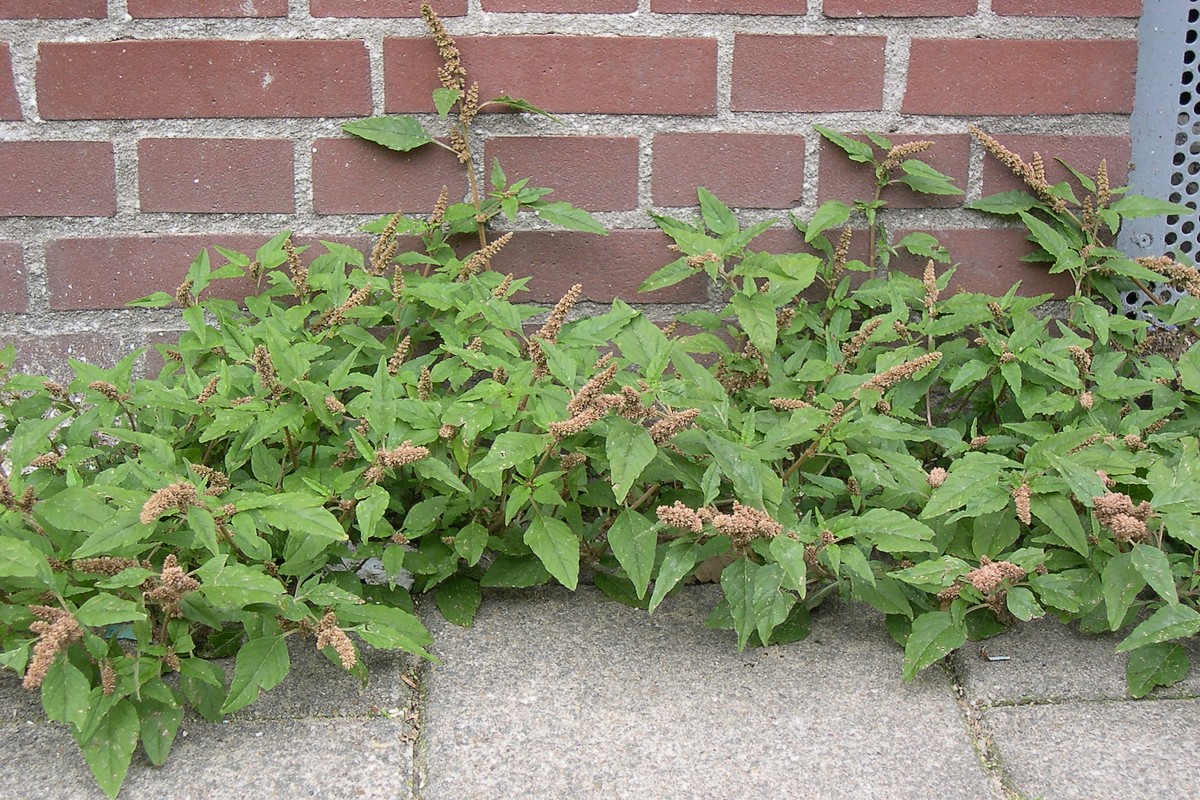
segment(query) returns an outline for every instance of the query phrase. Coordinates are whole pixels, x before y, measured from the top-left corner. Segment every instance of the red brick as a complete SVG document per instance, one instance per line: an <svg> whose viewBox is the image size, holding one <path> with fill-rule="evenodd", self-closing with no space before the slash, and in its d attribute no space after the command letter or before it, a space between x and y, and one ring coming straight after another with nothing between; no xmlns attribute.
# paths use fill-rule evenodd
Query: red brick
<svg viewBox="0 0 1200 800"><path fill-rule="evenodd" d="M1089 16L1138 17L1142 13L1142 0L992 0L992 9L994 13L1005 15L1040 16Z"/></svg>
<svg viewBox="0 0 1200 800"><path fill-rule="evenodd" d="M112 143L104 142L21 141L17 142L0 142L0 199L0 216L110 216L116 213L115 186L115 166Z"/></svg>
<svg viewBox="0 0 1200 800"><path fill-rule="evenodd" d="M655 135L653 143L652 196L656 206L693 206L697 204L696 188L702 185L728 205L739 208L791 208L801 203L804 184L804 136L784 134L693 133L664 133Z"/></svg>
<svg viewBox="0 0 1200 800"><path fill-rule="evenodd" d="M310 16L315 17L378 18L418 17L420 13L421 0L310 0ZM439 17L464 16L467 12L467 0L438 0L434 5Z"/></svg>
<svg viewBox="0 0 1200 800"><path fill-rule="evenodd" d="M637 0L483 0L482 7L485 12L535 12L558 13L627 13L637 10Z"/></svg>
<svg viewBox="0 0 1200 800"><path fill-rule="evenodd" d="M1002 295L1017 282L1021 282L1021 294L1026 296L1052 292L1061 297L1070 293L1072 286L1065 274L1049 275L1049 264L1022 262L1020 258L1034 249L1026 239L1026 232L1020 229L975 228L971 229L935 229L921 231L934 235L950 254L950 264L936 264L939 275L954 264L959 266L949 286L950 291L965 291ZM750 246L752 250L776 253L810 251L800 234L790 227L769 229ZM911 255L903 251L891 261L891 269L920 276L928 258ZM855 229L849 258L866 260L866 230ZM904 229L891 231L892 242L897 241L914 231ZM867 273L853 273L865 277Z"/></svg>
<svg viewBox="0 0 1200 800"><path fill-rule="evenodd" d="M42 116L48 119L92 119L355 116L371 112L368 55L363 41L304 41L126 40L100 43L44 43L39 46L40 61L37 76L38 103Z"/></svg>
<svg viewBox="0 0 1200 800"><path fill-rule="evenodd" d="M22 114L13 76L10 51L8 43L0 42L0 120L22 120Z"/></svg>
<svg viewBox="0 0 1200 800"><path fill-rule="evenodd" d="M130 301L157 291L174 292L182 281L189 266L201 250L208 247L215 263L225 263L211 246L218 245L237 251L251 254L271 237L265 235L243 234L117 236L109 238L77 238L53 240L47 243L45 254L50 308L54 310L76 310L122 308ZM228 291L221 296L240 297L253 285L247 281L240 292L223 281L219 287Z"/></svg>
<svg viewBox="0 0 1200 800"><path fill-rule="evenodd" d="M138 347L133 338L100 331L89 331L85 333L57 333L0 335L0 348L12 344L16 348L15 371L28 375L40 375L68 385L76 375L69 364L68 358L110 368Z"/></svg>
<svg viewBox="0 0 1200 800"><path fill-rule="evenodd" d="M213 0L128 0L128 13L135 18L199 18L282 17L287 15L287 0Z"/></svg>
<svg viewBox="0 0 1200 800"><path fill-rule="evenodd" d="M251 255L274 235L263 233L206 234L93 237L52 240L46 246L46 267L51 310L76 310L122 308L130 301L157 291L174 292L182 281L190 265L202 249L208 248L214 267L226 262L212 247L216 245ZM324 239L362 248L372 245L369 236L297 236L297 246L314 245L300 256L307 263L326 251L317 242ZM215 296L239 300L254 290L254 284L247 279L217 282L209 291Z"/></svg>
<svg viewBox="0 0 1200 800"><path fill-rule="evenodd" d="M399 153L362 139L318 139L313 146L313 179L314 209L318 214L418 212L431 212L443 184L450 186L452 199L460 198L466 185L466 175L456 156L443 148L431 145L406 153Z"/></svg>
<svg viewBox="0 0 1200 800"><path fill-rule="evenodd" d="M666 248L671 239L657 230L618 230L604 236L574 232L520 232L493 260L493 268L501 273L511 272L520 277L531 276L530 292L519 295L518 299L531 302L554 302L574 284L583 284L583 299L603 302L619 297L630 302L686 303L705 302L707 289L703 279L691 279L659 291L642 295L637 294L637 288L651 273L679 257Z"/></svg>
<svg viewBox="0 0 1200 800"><path fill-rule="evenodd" d="M822 12L828 17L940 17L973 15L977 9L977 0L824 0Z"/></svg>
<svg viewBox="0 0 1200 800"><path fill-rule="evenodd" d="M1003 115L1110 113L1129 113L1132 107L1138 43L1132 40L1039 40L917 39L911 43L908 83L901 110L912 114Z"/></svg>
<svg viewBox="0 0 1200 800"><path fill-rule="evenodd" d="M871 165L851 161L841 149L822 138L820 152L820 168L818 184L818 203L833 199L849 202L853 200L871 200L875 189L875 173ZM908 135L886 134L894 146L919 140L935 142L935 146L913 156L952 178L955 185L962 189L967 187L969 156L969 138L965 135ZM963 195L928 195L917 193L901 183L884 188L882 196L889 206L903 208L954 207L963 203ZM892 176L904 175L901 170L896 169Z"/></svg>
<svg viewBox="0 0 1200 800"><path fill-rule="evenodd" d="M214 213L289 213L294 211L293 143L286 140L212 139L143 139L138 144L139 188L142 211Z"/></svg>
<svg viewBox="0 0 1200 800"><path fill-rule="evenodd" d="M1021 283L1020 294L1028 296L1051 292L1060 298L1069 295L1073 284L1065 273L1049 275L1050 264L1022 262L1020 258L1034 250L1023 229L988 229L943 229L930 231L949 252L952 264L959 265L949 287L950 292L965 291L996 295L1003 295L1017 282ZM915 275L921 275L928 259L904 253L893 260L891 267ZM899 239L912 231L902 230L893 233L893 240ZM939 275L949 266L938 264Z"/></svg>
<svg viewBox="0 0 1200 800"><path fill-rule="evenodd" d="M804 15L807 11L806 0L652 0L651 10L655 12L668 13L703 13L757 15Z"/></svg>
<svg viewBox="0 0 1200 800"><path fill-rule="evenodd" d="M714 39L562 36L485 36L458 38L465 66L480 83L481 98L490 98L507 93L552 112L584 113L712 115L716 110L716 43ZM440 62L436 49L427 38L390 38L384 40L384 76L387 111L432 111L431 90L436 87L435 71Z"/></svg>
<svg viewBox="0 0 1200 800"><path fill-rule="evenodd" d="M27 296L24 275L24 265L21 245L16 242L0 241L0 313L21 313L27 310Z"/></svg>
<svg viewBox="0 0 1200 800"><path fill-rule="evenodd" d="M882 108L885 36L783 36L738 34L735 38L733 61L732 110L737 111L790 111L813 112L876 110Z"/></svg>
<svg viewBox="0 0 1200 800"><path fill-rule="evenodd" d="M521 178L531 178L530 185L555 189L555 193L547 198L552 201L565 201L590 211L610 211L634 209L638 204L638 140L633 137L586 137L550 136L546 137L509 137L490 140L486 143L484 162L485 172L489 175L494 158L498 158L509 184Z"/></svg>
<svg viewBox="0 0 1200 800"><path fill-rule="evenodd" d="M1079 195L1078 183L1056 159L1060 158L1072 167L1093 178L1101 159L1106 159L1110 183L1114 187L1123 185L1128 175L1131 146L1129 137L1086 136L1014 135L1003 134L994 136L1003 145L1028 161L1036 150L1042 155L1048 181L1053 184L1068 180ZM1028 188L1010 170L988 154L984 161L982 191L985 196L1004 191Z"/></svg>
<svg viewBox="0 0 1200 800"><path fill-rule="evenodd" d="M95 19L104 19L107 14L107 0L0 0L0 19L74 19L78 18Z"/></svg>

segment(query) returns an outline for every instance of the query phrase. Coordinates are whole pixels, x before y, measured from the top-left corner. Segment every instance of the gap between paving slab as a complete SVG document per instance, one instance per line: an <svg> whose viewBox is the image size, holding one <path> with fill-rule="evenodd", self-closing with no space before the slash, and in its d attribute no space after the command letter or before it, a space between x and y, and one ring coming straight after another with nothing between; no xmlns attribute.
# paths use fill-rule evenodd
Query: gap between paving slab
<svg viewBox="0 0 1200 800"><path fill-rule="evenodd" d="M139 750L120 796L121 800L161 800L165 798L203 798L207 800L287 799L309 797L337 800L402 800L413 797L413 743L417 735L411 718L416 696L404 679L416 666L414 657L366 649L362 652L372 674L366 688L316 652L311 641L289 641L291 669L285 682L221 724L210 724L193 715L186 716L165 767L153 768ZM64 726L45 722L38 693L24 691L15 675L0 675L0 797L4 800L103 799L71 735Z"/></svg>
<svg viewBox="0 0 1200 800"><path fill-rule="evenodd" d="M426 606L424 615L443 665L428 667L418 757L422 770L417 791L421 800L464 800L468 798L829 798L995 798L1003 796L976 756L948 677L938 669L927 670L911 685L901 681L901 653L884 632L880 618L863 608L834 605L814 613L812 637L800 643L738 654L730 633L705 629L702 624L718 597L713 587L690 587L666 601L653 616L613 603L589 586L573 594L560 589L489 593L472 630L452 627Z"/></svg>
<svg viewBox="0 0 1200 800"><path fill-rule="evenodd" d="M950 657L947 666L961 692L966 715L983 753L1011 796L1053 800L1121 798L1182 798L1196 795L1194 766L1200 752L1200 676L1193 672L1175 686L1157 689L1145 700L1132 700L1126 691L1125 656L1114 651L1123 634L1086 635L1049 618L1019 626L983 643L970 643ZM1193 664L1198 661L1200 642L1194 639L1181 642ZM1007 661L987 661L980 653L981 646L990 654L1008 656Z"/></svg>

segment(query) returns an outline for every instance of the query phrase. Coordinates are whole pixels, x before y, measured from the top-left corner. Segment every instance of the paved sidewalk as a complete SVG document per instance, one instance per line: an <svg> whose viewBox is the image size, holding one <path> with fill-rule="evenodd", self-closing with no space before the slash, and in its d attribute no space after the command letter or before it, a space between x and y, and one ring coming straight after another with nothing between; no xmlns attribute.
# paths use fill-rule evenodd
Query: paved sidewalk
<svg viewBox="0 0 1200 800"><path fill-rule="evenodd" d="M293 650L293 674L259 703L218 726L188 719L164 770L153 769L138 755L121 798L239 798L405 798L443 800L530 798L827 798L948 799L1185 798L1199 795L1194 765L1200 762L1200 674L1138 702L1124 693L1124 657L1113 654L1114 637L1084 638L1050 621L1027 625L987 642L988 652L1010 656L1008 661L984 661L975 644L906 685L900 679L901 654L870 609L833 605L814 613L812 637L791 645L737 654L731 634L701 625L718 596L713 587L689 587L651 616L610 602L589 586L573 594L560 589L490 593L472 630L449 626L428 605L425 615L443 666L419 666L407 657L373 653L371 682L365 690L308 648ZM43 722L39 703L9 675L0 678L0 798L101 798L68 732ZM1193 640L1188 653L1200 662L1200 646Z"/></svg>

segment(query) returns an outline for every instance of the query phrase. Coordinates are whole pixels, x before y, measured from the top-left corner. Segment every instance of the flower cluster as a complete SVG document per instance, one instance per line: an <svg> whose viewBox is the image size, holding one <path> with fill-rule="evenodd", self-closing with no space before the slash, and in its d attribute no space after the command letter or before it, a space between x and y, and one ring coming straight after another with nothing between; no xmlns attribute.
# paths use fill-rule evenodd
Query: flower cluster
<svg viewBox="0 0 1200 800"><path fill-rule="evenodd" d="M1143 501L1135 505L1129 496L1122 493L1109 492L1104 495L1092 498L1096 518L1101 524L1109 529L1117 540L1123 542L1143 542L1150 536L1146 521L1152 512L1152 508L1149 502Z"/></svg>

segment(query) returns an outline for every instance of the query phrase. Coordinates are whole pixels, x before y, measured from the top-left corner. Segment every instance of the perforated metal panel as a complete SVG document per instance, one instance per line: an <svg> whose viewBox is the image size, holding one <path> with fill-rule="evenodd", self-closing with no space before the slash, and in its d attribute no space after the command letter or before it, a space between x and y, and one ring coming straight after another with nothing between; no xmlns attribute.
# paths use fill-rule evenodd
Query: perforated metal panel
<svg viewBox="0 0 1200 800"><path fill-rule="evenodd" d="M1131 191L1153 197L1164 198L1196 208L1200 206L1200 64L1196 61L1200 38L1200 0L1145 0L1139 31L1139 56L1134 115L1131 122L1132 152ZM1121 231L1120 246L1133 256L1173 254L1185 261L1200 258L1200 230L1196 214L1127 221ZM1142 307L1155 304L1143 295L1131 292L1124 300L1126 314L1156 322ZM1180 293L1166 285L1152 285L1152 290L1167 302L1173 302Z"/></svg>

